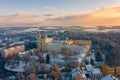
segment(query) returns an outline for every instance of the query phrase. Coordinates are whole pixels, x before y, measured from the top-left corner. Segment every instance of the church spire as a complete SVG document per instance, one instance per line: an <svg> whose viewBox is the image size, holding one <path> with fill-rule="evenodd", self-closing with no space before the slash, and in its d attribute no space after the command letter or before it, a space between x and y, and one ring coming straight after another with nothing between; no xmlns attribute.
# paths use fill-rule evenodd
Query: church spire
<svg viewBox="0 0 120 80"><path fill-rule="evenodd" d="M42 41L40 32L38 32L38 42L37 47L38 51L41 51L41 49L42 45L41 47Z"/></svg>
<svg viewBox="0 0 120 80"><path fill-rule="evenodd" d="M39 31L38 33L38 44L37 48L39 52L45 52L46 50L46 42L47 36L45 31L44 33L41 37L41 33Z"/></svg>

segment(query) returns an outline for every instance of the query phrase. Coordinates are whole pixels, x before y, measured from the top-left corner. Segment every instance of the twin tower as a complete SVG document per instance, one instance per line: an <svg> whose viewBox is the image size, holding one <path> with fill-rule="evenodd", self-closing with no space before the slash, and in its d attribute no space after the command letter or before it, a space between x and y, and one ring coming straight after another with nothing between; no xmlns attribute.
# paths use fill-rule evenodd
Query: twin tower
<svg viewBox="0 0 120 80"><path fill-rule="evenodd" d="M38 42L37 47L38 51L43 53L46 52L46 42L47 36L45 31L44 34L41 34L39 31L38 34Z"/></svg>

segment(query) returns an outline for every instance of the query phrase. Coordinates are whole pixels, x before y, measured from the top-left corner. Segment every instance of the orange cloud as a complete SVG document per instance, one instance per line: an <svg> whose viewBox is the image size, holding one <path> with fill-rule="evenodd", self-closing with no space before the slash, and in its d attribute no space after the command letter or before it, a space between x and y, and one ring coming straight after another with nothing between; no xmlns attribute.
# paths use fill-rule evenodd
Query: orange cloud
<svg viewBox="0 0 120 80"><path fill-rule="evenodd" d="M54 22L55 22L60 25L60 24L63 25L71 25L86 26L97 26L101 25L105 26L114 25L112 26L116 25L120 25L120 21L119 23L120 19L120 6L110 6L112 7L108 6L110 7L103 7L90 12L83 14L78 13L80 14L76 13L78 14L73 14L66 16L53 19L51 20ZM51 21L50 19L49 21Z"/></svg>
<svg viewBox="0 0 120 80"><path fill-rule="evenodd" d="M28 26L61 26L59 25L64 26L74 25L79 26L97 26L102 25L106 26L111 25L120 25L120 5L118 6L109 6L100 8L87 13L81 14L82 13L70 14L64 14L66 15L60 14L43 14L45 15L41 14L32 14L24 12L22 12L14 14L0 14L0 26Z"/></svg>

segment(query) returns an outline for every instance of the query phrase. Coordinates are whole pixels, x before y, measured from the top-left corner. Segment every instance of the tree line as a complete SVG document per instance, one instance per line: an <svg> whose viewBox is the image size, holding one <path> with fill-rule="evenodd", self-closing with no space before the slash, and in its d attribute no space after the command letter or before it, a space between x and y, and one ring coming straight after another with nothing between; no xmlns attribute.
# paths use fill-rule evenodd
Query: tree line
<svg viewBox="0 0 120 80"><path fill-rule="evenodd" d="M105 56L105 62L113 62L117 61L116 62L120 61L120 57L119 59L120 55L120 32L103 32L105 33L101 32L96 32L98 33L94 32L86 32L81 31L77 32L69 32L69 35L68 35L70 39L85 40L91 40L92 44L92 47L90 47L96 50L96 54L99 53L100 53L99 56L100 54Z"/></svg>

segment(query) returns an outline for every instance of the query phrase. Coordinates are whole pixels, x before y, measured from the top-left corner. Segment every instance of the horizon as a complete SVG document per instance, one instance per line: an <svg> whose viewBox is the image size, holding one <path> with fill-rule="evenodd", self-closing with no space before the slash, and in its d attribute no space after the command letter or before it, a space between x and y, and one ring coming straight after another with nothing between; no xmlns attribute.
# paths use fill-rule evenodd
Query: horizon
<svg viewBox="0 0 120 80"><path fill-rule="evenodd" d="M120 0L115 0L117 1L111 0L99 0L101 1L95 0L88 0L84 1L80 0L65 0L55 1L57 0L51 1L47 0L43 0L33 1L35 0L28 1L20 0L22 1L12 0L14 1L5 0L1 0L0 3L0 27L31 27L50 26L71 26L73 25L83 27L87 27L85 28L91 27L102 26L107 27L118 26L120 25L119 20L120 22Z"/></svg>

